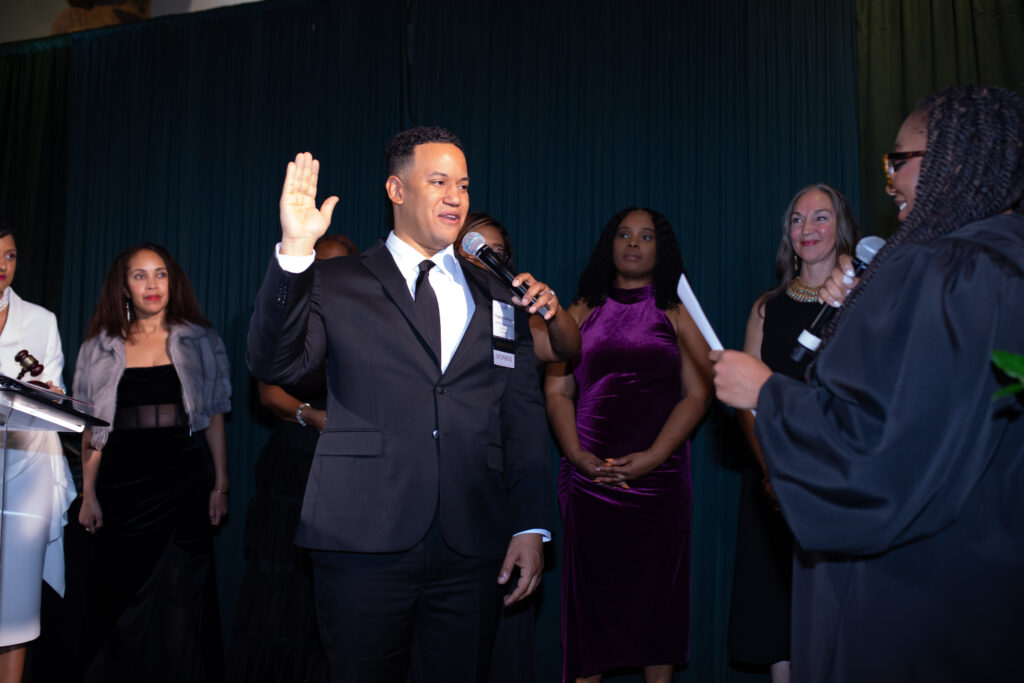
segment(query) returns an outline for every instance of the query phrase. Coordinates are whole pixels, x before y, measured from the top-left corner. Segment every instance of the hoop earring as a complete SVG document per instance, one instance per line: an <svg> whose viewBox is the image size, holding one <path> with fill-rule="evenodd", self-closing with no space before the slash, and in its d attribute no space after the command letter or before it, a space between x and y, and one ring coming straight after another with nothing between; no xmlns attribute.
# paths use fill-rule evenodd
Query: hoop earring
<svg viewBox="0 0 1024 683"><path fill-rule="evenodd" d="M126 297L124 304L125 313L127 322L131 322L132 318L130 302L130 299Z"/></svg>

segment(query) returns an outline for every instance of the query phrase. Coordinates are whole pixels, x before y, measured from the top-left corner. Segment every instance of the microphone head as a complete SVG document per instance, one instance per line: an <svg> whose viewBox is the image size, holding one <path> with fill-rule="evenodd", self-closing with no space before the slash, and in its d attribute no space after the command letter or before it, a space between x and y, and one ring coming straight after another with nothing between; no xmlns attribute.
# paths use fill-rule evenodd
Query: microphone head
<svg viewBox="0 0 1024 683"><path fill-rule="evenodd" d="M857 243L855 251L855 255L857 259L866 265L870 263L874 257L881 249L885 244L885 239L878 236L866 236Z"/></svg>
<svg viewBox="0 0 1024 683"><path fill-rule="evenodd" d="M476 232L469 232L464 237L461 244L463 251L471 255L476 256L479 251L486 246L485 238L480 234Z"/></svg>

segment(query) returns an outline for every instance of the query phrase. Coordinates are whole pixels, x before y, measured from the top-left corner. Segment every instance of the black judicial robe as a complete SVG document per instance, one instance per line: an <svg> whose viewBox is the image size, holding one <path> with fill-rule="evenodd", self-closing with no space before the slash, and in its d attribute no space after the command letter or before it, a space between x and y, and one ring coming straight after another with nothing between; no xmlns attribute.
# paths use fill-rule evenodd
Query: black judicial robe
<svg viewBox="0 0 1024 683"><path fill-rule="evenodd" d="M792 681L900 681L1003 681L1024 679L1024 397L991 398L1007 381L990 362L993 348L1024 354L1024 215L1002 214L963 227L926 244L905 244L893 250L820 356L816 378L808 386L776 373L760 392L756 430L783 513L797 541L813 558L794 567Z"/></svg>

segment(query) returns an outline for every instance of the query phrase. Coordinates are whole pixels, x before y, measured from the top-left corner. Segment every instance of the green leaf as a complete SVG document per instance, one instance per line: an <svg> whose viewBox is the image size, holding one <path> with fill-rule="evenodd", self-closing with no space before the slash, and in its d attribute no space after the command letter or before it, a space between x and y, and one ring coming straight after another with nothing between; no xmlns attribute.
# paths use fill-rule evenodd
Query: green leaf
<svg viewBox="0 0 1024 683"><path fill-rule="evenodd" d="M1024 390L1024 384L1018 383L1003 388L995 393L992 398L995 400L1007 396L1009 396Z"/></svg>
<svg viewBox="0 0 1024 683"><path fill-rule="evenodd" d="M1024 382L1024 356L1000 350L993 350L991 355L993 363L1006 374L1015 379Z"/></svg>

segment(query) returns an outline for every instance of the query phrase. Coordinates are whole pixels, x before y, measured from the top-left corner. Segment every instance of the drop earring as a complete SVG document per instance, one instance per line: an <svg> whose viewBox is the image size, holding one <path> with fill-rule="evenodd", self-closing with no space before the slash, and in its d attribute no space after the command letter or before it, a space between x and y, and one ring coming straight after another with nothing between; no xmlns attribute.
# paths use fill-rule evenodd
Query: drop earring
<svg viewBox="0 0 1024 683"><path fill-rule="evenodd" d="M126 297L124 303L125 313L127 322L131 322L132 318L130 302L130 299Z"/></svg>

